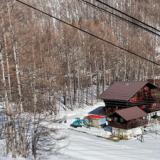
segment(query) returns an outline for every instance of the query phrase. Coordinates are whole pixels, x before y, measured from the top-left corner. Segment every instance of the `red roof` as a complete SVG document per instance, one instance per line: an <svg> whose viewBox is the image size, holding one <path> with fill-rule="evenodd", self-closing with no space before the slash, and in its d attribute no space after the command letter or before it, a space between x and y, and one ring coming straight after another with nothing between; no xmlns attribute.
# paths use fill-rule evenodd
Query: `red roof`
<svg viewBox="0 0 160 160"><path fill-rule="evenodd" d="M105 118L105 116L97 115L88 115L87 118L92 119L98 119Z"/></svg>
<svg viewBox="0 0 160 160"><path fill-rule="evenodd" d="M108 100L122 100L127 101L131 98L141 89L145 86L147 86L152 89L156 89L157 88L156 86L152 84L147 81L143 81L139 82L116 82L103 92L100 96L101 99Z"/></svg>
<svg viewBox="0 0 160 160"><path fill-rule="evenodd" d="M127 121L131 120L136 119L147 116L147 113L142 110L138 107L131 107L129 108L118 110L115 112L117 114Z"/></svg>

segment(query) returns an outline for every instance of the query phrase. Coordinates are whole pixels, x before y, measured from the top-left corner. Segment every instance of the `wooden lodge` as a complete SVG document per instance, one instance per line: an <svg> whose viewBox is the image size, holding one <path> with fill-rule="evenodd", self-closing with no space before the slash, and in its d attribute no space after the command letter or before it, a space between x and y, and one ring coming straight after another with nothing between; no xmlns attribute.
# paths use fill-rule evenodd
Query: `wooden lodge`
<svg viewBox="0 0 160 160"><path fill-rule="evenodd" d="M105 111L107 116L111 118L110 124L109 125L116 128L128 129L135 128L139 126L143 126L147 124L147 121L146 116L150 113L160 110L160 92L158 87L151 83L147 81L143 81L145 82L116 82L113 84L99 96L103 99L105 103Z"/></svg>
<svg viewBox="0 0 160 160"><path fill-rule="evenodd" d="M127 129L135 128L137 127L146 125L148 121L147 120L147 116L146 112L145 112L137 107L129 107L131 108L127 108L115 111L115 112L111 117L112 121L109 122L109 125L116 128Z"/></svg>

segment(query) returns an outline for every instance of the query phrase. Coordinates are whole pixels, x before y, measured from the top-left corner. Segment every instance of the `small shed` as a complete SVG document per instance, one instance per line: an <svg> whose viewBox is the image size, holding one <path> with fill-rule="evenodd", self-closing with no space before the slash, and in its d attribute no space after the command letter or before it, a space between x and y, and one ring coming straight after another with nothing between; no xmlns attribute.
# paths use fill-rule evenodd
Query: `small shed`
<svg viewBox="0 0 160 160"><path fill-rule="evenodd" d="M147 113L142 110L138 107L134 106L136 107L133 107L117 110L115 112L111 117L112 121L108 123L110 124L109 125L113 126L112 127L124 129L128 129L135 128L137 127L146 125L148 121L147 122L146 116L147 118Z"/></svg>
<svg viewBox="0 0 160 160"><path fill-rule="evenodd" d="M110 126L112 126L112 134L117 137L124 139L129 139L135 136L142 135L143 131L143 126L145 126L148 122L148 120L146 118L147 114L142 110L138 107L132 107L130 108L122 109L115 111L115 112L112 117L112 121L110 122L109 123Z"/></svg>
<svg viewBox="0 0 160 160"><path fill-rule="evenodd" d="M106 124L106 117L101 115L96 115L92 114L87 116L84 118L84 119L88 121L89 126L98 127L100 127Z"/></svg>

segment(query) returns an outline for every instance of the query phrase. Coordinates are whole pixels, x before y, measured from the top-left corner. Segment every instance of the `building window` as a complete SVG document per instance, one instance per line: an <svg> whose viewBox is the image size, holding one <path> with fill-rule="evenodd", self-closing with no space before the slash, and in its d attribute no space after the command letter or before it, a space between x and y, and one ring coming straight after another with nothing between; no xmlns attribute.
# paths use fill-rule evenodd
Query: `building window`
<svg viewBox="0 0 160 160"><path fill-rule="evenodd" d="M120 122L123 123L124 122L123 118L120 118Z"/></svg>
<svg viewBox="0 0 160 160"><path fill-rule="evenodd" d="M114 117L114 122L117 122L118 120L118 118L116 117Z"/></svg>

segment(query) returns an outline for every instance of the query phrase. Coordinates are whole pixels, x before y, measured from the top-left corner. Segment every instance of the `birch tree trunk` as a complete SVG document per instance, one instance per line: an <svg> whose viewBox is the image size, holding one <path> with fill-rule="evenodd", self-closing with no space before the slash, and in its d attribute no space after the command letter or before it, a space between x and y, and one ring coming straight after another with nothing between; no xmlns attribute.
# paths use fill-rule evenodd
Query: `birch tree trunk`
<svg viewBox="0 0 160 160"><path fill-rule="evenodd" d="M11 148L13 149L12 152L13 156L15 156L15 154L19 154L23 156L26 156L26 135L25 137L26 130L25 120L22 120L21 117L21 113L23 112L22 95L21 85L20 78L20 72L19 61L17 51L18 51L16 38L15 37L15 32L13 24L12 26L11 9L9 4L7 4L8 14L10 29L12 42L13 56L15 64L15 68L17 84L17 88L19 97L17 105L18 105L18 111L19 117L16 118L18 122L18 129L15 129L15 124L13 127L14 133L11 134L15 136L14 137L12 144L13 147Z"/></svg>
<svg viewBox="0 0 160 160"><path fill-rule="evenodd" d="M18 62L17 51L18 51L16 38L15 37L14 28L12 24L11 15L10 7L8 3L7 5L8 9L8 13L9 21L10 29L12 40L13 53L14 57L16 72L16 76L18 89L19 99L19 112L22 113L23 111L22 96L21 86L20 77L19 60Z"/></svg>
<svg viewBox="0 0 160 160"><path fill-rule="evenodd" d="M4 90L4 99L5 105L4 103L5 107L6 113L10 113L11 111L9 109L9 104L8 97L7 88L5 76L4 62L3 57L2 48L2 44L0 44L0 59L2 74L2 79ZM10 138L7 138L7 136L10 137L10 129L8 128L6 128L6 153L8 154L9 153L10 143ZM10 118L7 120L10 121Z"/></svg>
<svg viewBox="0 0 160 160"><path fill-rule="evenodd" d="M11 102L12 98L12 96L11 93L12 95L11 90L11 84L10 69L9 60L8 51L7 44L7 40L4 24L4 20L2 17L2 24L3 32L4 46L4 51L6 59L7 70L8 84L9 98Z"/></svg>

